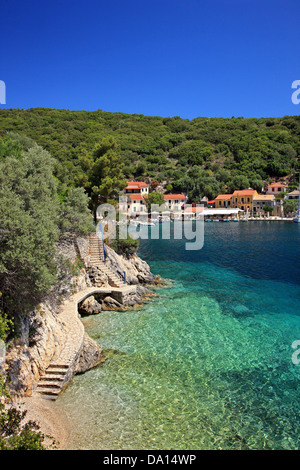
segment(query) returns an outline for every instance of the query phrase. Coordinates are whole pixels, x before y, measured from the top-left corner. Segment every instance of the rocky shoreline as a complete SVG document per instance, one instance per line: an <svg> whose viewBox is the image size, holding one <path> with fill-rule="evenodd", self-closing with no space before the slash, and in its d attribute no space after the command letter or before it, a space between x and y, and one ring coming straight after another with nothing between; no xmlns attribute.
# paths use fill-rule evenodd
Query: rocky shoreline
<svg viewBox="0 0 300 470"><path fill-rule="evenodd" d="M105 360L101 347L85 333L79 316L99 314L103 310L117 310L121 311L141 305L156 295L152 287L166 285L165 281L158 276L153 275L148 264L136 255L127 260L108 247L110 267L121 277L126 272L126 288L120 293L115 289L110 289L109 280L99 267L92 266L89 262L89 244L88 239L67 236L59 243L58 250L62 259L74 266L80 259L81 265L78 273L69 275L63 282L57 284L44 302L39 305L25 318L19 318L19 335L8 347L5 365L5 373L8 379L10 393L13 400L28 410L28 418L33 419L40 424L41 430L44 434L51 434L59 443L57 448L67 448L68 425L66 416L62 419L63 414L54 406L42 398L37 392L39 382L51 365L60 362L68 341L75 347L76 356L69 370L69 376L65 383L66 387L75 374L82 373L98 365ZM100 293L89 296L78 304L77 320L69 321L67 316L63 312L69 299L86 290L97 286Z"/></svg>

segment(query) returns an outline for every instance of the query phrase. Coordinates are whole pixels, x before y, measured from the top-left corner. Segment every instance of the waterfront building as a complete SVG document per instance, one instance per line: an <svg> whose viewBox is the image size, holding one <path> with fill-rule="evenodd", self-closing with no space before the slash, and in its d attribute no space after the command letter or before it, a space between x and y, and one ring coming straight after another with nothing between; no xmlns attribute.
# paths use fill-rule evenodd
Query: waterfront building
<svg viewBox="0 0 300 470"><path fill-rule="evenodd" d="M232 196L232 205L233 207L238 208L248 213L253 211L253 198L258 195L257 191L252 189L249 189L245 190L240 190L234 191L233 195Z"/></svg>
<svg viewBox="0 0 300 470"><path fill-rule="evenodd" d="M221 194L220 196L219 194L215 200L215 207L218 208L224 208L231 207L232 205L232 194Z"/></svg>
<svg viewBox="0 0 300 470"><path fill-rule="evenodd" d="M128 183L124 190L124 195L121 202L119 206L120 211L126 213L131 216L147 215L148 211L147 208L146 201L149 195L149 185L143 182L137 182L133 181ZM163 194L164 199L165 203L165 211L175 212L182 211L185 203L187 202L187 197L183 194Z"/></svg>
<svg viewBox="0 0 300 470"><path fill-rule="evenodd" d="M257 194L253 199L253 214L256 215L264 215L267 213L263 210L265 206L273 207L274 216L275 215L280 215L276 213L277 206L275 198L275 195L269 194Z"/></svg>
<svg viewBox="0 0 300 470"><path fill-rule="evenodd" d="M184 205L187 201L187 197L183 194L163 194L164 198L167 209L168 209L173 212L181 211L182 210Z"/></svg>

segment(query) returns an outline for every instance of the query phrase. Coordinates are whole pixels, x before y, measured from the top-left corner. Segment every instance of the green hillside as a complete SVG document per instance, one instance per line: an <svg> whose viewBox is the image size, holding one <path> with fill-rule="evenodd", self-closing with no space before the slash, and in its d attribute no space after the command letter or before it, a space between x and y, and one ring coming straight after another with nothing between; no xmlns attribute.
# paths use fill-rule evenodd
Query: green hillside
<svg viewBox="0 0 300 470"><path fill-rule="evenodd" d="M14 109L10 110L0 110L0 129L20 134L31 138L51 153L57 160L55 174L60 181L67 186L84 186L90 193L93 182L97 177L95 162L97 155L97 149L103 137L112 135L117 145L115 149L123 166L123 176L127 179L155 179L171 184L169 190L182 191L188 189L191 200L197 200L202 196L215 197L217 193L250 187L260 190L264 181L287 175L292 175L291 180L296 183L299 167L300 143L300 116L287 116L280 118L230 118L198 118L189 120L178 117L153 117L135 114L111 113L100 110L94 112L36 108L27 110ZM2 130L1 137L5 139L6 134Z"/></svg>

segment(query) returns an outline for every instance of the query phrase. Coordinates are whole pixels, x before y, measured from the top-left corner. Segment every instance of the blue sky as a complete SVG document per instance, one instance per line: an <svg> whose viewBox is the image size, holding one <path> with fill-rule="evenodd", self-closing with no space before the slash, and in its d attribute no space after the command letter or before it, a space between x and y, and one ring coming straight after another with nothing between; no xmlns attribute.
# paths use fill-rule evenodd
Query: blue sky
<svg viewBox="0 0 300 470"><path fill-rule="evenodd" d="M300 80L300 0L112 0L108 1L98 0L25 1L2 0L0 8L0 32L1 56L0 79L6 82L6 105L0 105L0 108L19 108L46 107L76 110L96 110L166 116L179 116L190 119L199 116L250 117L294 115L300 114L300 105L294 105L291 100L293 80Z"/></svg>

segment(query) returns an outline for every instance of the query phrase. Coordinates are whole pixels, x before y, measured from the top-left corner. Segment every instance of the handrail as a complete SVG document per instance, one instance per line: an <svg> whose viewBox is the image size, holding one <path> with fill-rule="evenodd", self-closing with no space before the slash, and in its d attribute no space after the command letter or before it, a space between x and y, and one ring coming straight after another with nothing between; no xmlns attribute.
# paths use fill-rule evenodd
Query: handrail
<svg viewBox="0 0 300 470"><path fill-rule="evenodd" d="M118 273L117 273L113 267L113 261L111 257L108 254L105 248L104 238L104 234L103 229L102 222L99 222L99 224L102 240L104 256L104 261L106 264L106 260L109 259L111 262L111 266L110 266L113 271L115 271L115 274L120 274ZM124 284L126 284L126 273L127 272L123 271L123 276Z"/></svg>
<svg viewBox="0 0 300 470"><path fill-rule="evenodd" d="M106 262L106 258L107 256L105 247L104 238L103 227L101 222L100 221L99 225L102 238L103 251L104 255L104 262Z"/></svg>

